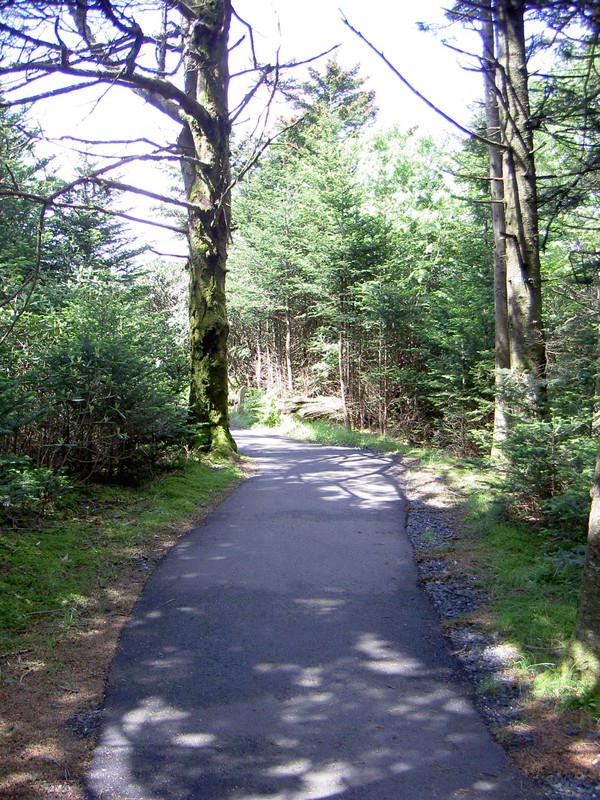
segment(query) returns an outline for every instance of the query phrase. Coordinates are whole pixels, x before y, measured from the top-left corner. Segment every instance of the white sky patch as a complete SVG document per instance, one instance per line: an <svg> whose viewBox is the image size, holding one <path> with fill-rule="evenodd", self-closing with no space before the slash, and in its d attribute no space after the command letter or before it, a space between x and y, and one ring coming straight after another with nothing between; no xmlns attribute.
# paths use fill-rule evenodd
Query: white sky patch
<svg viewBox="0 0 600 800"><path fill-rule="evenodd" d="M443 134L453 131L452 127L411 93L378 57L343 24L342 14L391 60L397 69L425 95L463 125L468 125L473 116L473 105L481 93L481 76L461 68L456 54L445 46L434 32L421 32L417 22L444 23L441 0L422 0L418 3L372 0L368 5L360 0L255 0L236 0L235 7L238 14L253 27L258 58L268 63L306 60L339 44L335 58L347 69L359 63L368 88L375 90L379 126L386 128L396 125L403 130L416 127L423 133ZM30 113L31 122L39 122L54 142L40 148L40 155L54 154L55 160L51 169L67 179L72 177L81 161L74 143L59 138L66 135L83 139L116 140L148 138L154 142L174 143L177 135L177 125L128 90L117 86L93 88L53 98L36 105ZM174 176L170 179L162 169L146 161L130 164L119 176L127 182L157 192L169 193L178 181L177 164L173 164ZM135 225L134 230L143 242L154 242L158 250L183 254L187 249L183 238L148 226ZM156 200L128 194L119 204L139 218L159 220ZM237 133L248 133L263 110L264 97L241 118ZM230 70L234 73L247 66L248 50L244 43L232 53ZM247 91L247 84L235 78L230 87L230 106L234 107ZM100 152L106 155L123 155L142 145L105 144ZM235 19L232 24L232 43L245 33L245 29ZM461 47L477 49L478 43L476 35L468 46L461 38ZM270 124L274 124L283 107L278 107L270 114ZM307 78L305 69L292 72L299 81ZM311 65L317 69L324 69L327 57ZM460 26L454 26L455 33L462 36Z"/></svg>

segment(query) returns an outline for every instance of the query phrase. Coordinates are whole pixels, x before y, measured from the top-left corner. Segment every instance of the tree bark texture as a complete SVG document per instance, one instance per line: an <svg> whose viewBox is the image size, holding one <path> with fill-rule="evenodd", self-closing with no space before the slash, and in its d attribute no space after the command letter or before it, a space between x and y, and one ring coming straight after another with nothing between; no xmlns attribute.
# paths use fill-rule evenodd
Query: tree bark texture
<svg viewBox="0 0 600 800"><path fill-rule="evenodd" d="M515 386L522 391L521 400L529 417L544 416L545 405L546 353L542 321L542 304L536 181L533 136L528 91L528 77L524 21L524 0L495 0L498 75L497 86L501 140L503 147L503 161L502 165L505 215L506 273L510 367Z"/></svg>
<svg viewBox="0 0 600 800"><path fill-rule="evenodd" d="M591 668L596 674L596 689L600 680L600 445L599 445L596 463L594 483L591 490L591 506L589 518L588 535L582 581L579 596L575 632L575 640L583 648L584 654Z"/></svg>
<svg viewBox="0 0 600 800"><path fill-rule="evenodd" d="M576 654L580 668L586 670L594 684L594 691L600 693L600 327L597 345L596 368L595 403L592 429L598 443L594 479L590 492L591 504L588 525L588 533L582 579L579 593L574 638L580 652ZM597 302L600 308L600 287L597 287Z"/></svg>
<svg viewBox="0 0 600 800"><path fill-rule="evenodd" d="M340 398L342 402L344 422L345 427L350 429L351 423L348 399L348 387L347 383L345 351L346 347L342 330L340 331L338 342L338 365L340 392Z"/></svg>
<svg viewBox="0 0 600 800"><path fill-rule="evenodd" d="M231 16L230 0L205 0L196 18L188 22L185 73L185 92L201 105L207 114L202 123L192 115L187 115L179 141L182 158L181 165L187 199L194 207L188 210L189 264L189 304L191 360L190 419L196 428L198 444L214 449L235 447L228 428L227 320L225 290L227 247L230 231L230 168L228 101L228 35Z"/></svg>
<svg viewBox="0 0 600 800"><path fill-rule="evenodd" d="M501 132L497 90L497 68L491 4L483 15L481 32L483 43L483 69L485 89L485 108L488 145L492 224L494 248L495 385L494 422L492 452L494 460L500 460L499 445L506 440L508 432L508 414L505 383L510 367L510 354L508 330L508 310L506 268L506 239L503 174L503 162L501 142Z"/></svg>
<svg viewBox="0 0 600 800"><path fill-rule="evenodd" d="M262 373L263 369L262 358L262 352L261 341L262 327L259 322L258 330L258 334L256 348L255 376L256 386L259 390L262 388Z"/></svg>
<svg viewBox="0 0 600 800"><path fill-rule="evenodd" d="M293 394L294 384L293 375L292 352L292 334L291 315L289 309L286 309L285 316L285 355L287 378L287 389L290 394Z"/></svg>

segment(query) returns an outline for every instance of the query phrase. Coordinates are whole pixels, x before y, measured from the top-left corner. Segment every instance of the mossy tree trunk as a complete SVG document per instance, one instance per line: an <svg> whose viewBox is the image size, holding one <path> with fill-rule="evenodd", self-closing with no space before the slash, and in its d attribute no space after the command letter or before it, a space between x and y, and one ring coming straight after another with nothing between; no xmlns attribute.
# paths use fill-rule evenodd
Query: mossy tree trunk
<svg viewBox="0 0 600 800"><path fill-rule="evenodd" d="M182 171L188 203L189 273L189 306L191 357L190 419L197 431L197 444L212 449L236 449L228 427L227 318L225 288L227 250L230 228L230 166L228 100L228 36L231 14L230 0L205 0L195 19L188 21L185 74L185 92L203 108L205 113L201 121L190 114L186 119L179 141L182 157Z"/></svg>

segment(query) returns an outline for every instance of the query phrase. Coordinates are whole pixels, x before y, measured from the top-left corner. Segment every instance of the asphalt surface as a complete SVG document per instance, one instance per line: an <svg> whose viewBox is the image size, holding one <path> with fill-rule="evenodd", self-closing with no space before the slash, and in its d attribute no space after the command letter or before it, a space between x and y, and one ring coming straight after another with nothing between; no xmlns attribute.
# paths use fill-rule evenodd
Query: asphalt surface
<svg viewBox="0 0 600 800"><path fill-rule="evenodd" d="M177 544L153 573L122 636L109 679L100 740L88 775L89 797L127 800L304 800L327 798L346 800L532 800L538 795L493 741L472 704L459 667L449 654L431 606L418 586L410 545L404 531L404 503L394 459L348 449L310 445L250 431L235 432L241 451L254 457L259 471Z"/></svg>

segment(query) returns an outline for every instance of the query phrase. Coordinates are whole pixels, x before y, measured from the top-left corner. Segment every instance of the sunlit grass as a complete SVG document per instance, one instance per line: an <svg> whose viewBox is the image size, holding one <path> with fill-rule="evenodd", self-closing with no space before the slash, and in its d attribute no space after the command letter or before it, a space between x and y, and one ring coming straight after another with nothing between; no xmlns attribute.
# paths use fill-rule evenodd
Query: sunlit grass
<svg viewBox="0 0 600 800"><path fill-rule="evenodd" d="M573 644L573 636L583 557L583 534L580 541L572 535L561 538L553 537L537 526L503 520L500 506L490 496L478 492L472 495L469 502L471 523L474 534L475 557L485 574L491 602L486 617L490 627L516 648L514 672L530 684L535 696L578 705L586 696L590 687L577 671L566 667Z"/></svg>
<svg viewBox="0 0 600 800"><path fill-rule="evenodd" d="M57 512L53 518L23 522L18 529L0 528L0 653L28 647L43 631L51 640L52 633L76 623L78 616L84 614L91 597L99 592L117 574L124 563L144 556L148 543L166 529L179 529L191 524L198 510L221 492L240 475L239 467L227 461L189 460L180 471L157 479L138 489L118 487L88 486L65 508Z"/></svg>
<svg viewBox="0 0 600 800"><path fill-rule="evenodd" d="M383 453L408 453L410 448L398 440L386 435L381 435L365 431L352 430L340 425L318 421L309 421L295 419L284 421L279 429L286 434L303 441L329 445L349 447L359 449L368 449L374 452Z"/></svg>

